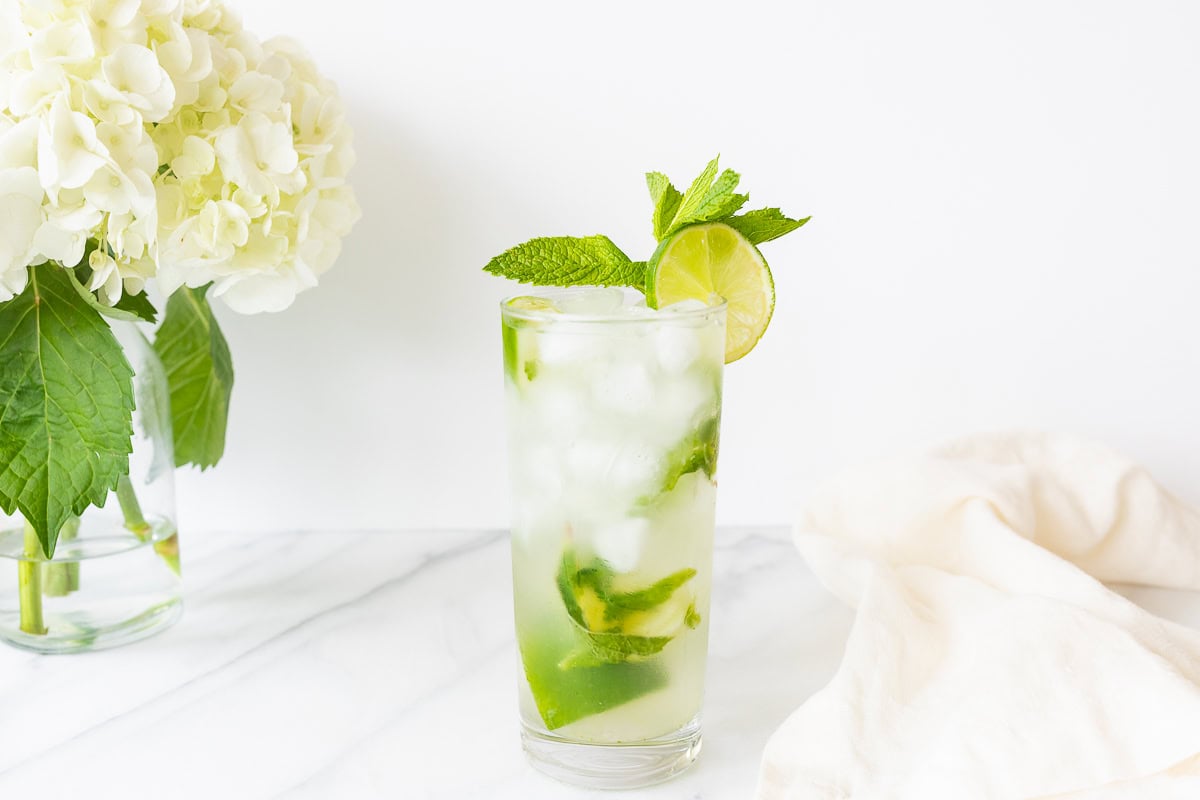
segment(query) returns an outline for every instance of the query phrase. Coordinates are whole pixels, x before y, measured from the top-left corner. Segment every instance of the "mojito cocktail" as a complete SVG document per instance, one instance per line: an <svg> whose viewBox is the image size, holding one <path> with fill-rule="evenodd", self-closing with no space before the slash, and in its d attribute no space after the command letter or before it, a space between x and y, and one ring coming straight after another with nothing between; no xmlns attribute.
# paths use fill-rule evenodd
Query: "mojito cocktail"
<svg viewBox="0 0 1200 800"><path fill-rule="evenodd" d="M646 173L656 248L644 261L633 260L606 235L534 237L492 258L485 271L520 283L559 288L503 301L502 316L513 504L512 550L523 744L535 767L565 781L600 788L632 788L664 780L688 767L698 754L708 632L717 460L724 365L747 356L763 335L774 311L774 280L758 245L794 232L809 220L790 218L776 207L742 211L750 196L736 191L741 177L712 160L682 192L661 172Z"/></svg>
<svg viewBox="0 0 1200 800"><path fill-rule="evenodd" d="M512 547L517 637L522 665L520 703L526 748L540 767L569 780L581 776L591 785L640 785L665 778L689 765L698 749L707 642L722 377L725 342L725 303L684 302L659 311L648 309L640 293L611 289L566 289L536 297L518 297L503 303L503 334L514 509Z"/></svg>

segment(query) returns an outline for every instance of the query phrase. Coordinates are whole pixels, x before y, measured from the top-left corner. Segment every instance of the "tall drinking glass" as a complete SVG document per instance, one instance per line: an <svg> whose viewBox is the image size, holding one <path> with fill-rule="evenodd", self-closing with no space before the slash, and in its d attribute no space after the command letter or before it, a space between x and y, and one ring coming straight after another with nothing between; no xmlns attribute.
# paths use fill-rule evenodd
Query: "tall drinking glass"
<svg viewBox="0 0 1200 800"><path fill-rule="evenodd" d="M524 748L536 768L566 782L601 788L630 788L660 782L689 767L700 750L700 717L706 661L725 327L725 305L683 304L659 311L648 309L633 291L586 288L509 299L502 304L503 333L513 505L512 549L516 630L522 666L519 699Z"/></svg>

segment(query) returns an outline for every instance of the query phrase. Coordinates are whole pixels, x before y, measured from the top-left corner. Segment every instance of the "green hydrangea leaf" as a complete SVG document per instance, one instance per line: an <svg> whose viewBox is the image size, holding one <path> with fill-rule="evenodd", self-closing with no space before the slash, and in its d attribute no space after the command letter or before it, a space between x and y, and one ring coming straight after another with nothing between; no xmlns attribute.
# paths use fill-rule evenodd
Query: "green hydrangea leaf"
<svg viewBox="0 0 1200 800"><path fill-rule="evenodd" d="M756 245L779 238L799 228L812 218L792 219L784 215L779 208L765 208L721 220L726 224L736 229L752 243Z"/></svg>
<svg viewBox="0 0 1200 800"><path fill-rule="evenodd" d="M487 272L523 283L545 286L571 286L584 285L607 286L628 286L643 289L645 285L645 262L632 262L607 236L595 235L586 237L540 237L512 248L491 260L485 268Z"/></svg>
<svg viewBox="0 0 1200 800"><path fill-rule="evenodd" d="M157 321L157 310L150 301L147 295L144 291L136 294L123 293L119 301L113 307L108 307L101 304L100 313L110 317L127 319L131 317L137 320L153 323Z"/></svg>
<svg viewBox="0 0 1200 800"><path fill-rule="evenodd" d="M229 405L234 379L234 372L228 344L206 299L207 287L195 288L181 287L169 299L164 320L155 340L154 347L164 365L168 379L176 465L192 464L204 469L218 463L224 451Z"/></svg>
<svg viewBox="0 0 1200 800"><path fill-rule="evenodd" d="M36 531L46 556L52 557L62 525L92 505L102 505L120 477L129 471L134 401L132 370L117 339L96 309L79 295L68 271L52 263L31 268L29 282L23 293L0 307L0 505L9 515L18 511Z"/></svg>

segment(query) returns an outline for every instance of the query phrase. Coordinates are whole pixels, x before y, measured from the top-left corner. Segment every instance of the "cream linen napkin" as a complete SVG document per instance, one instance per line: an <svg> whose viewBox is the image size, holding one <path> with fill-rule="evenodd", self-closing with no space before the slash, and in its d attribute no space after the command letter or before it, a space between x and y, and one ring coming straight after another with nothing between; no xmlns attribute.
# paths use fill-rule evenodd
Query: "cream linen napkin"
<svg viewBox="0 0 1200 800"><path fill-rule="evenodd" d="M921 460L886 464L847 476L813 503L797 528L797 543L819 580L858 611L838 674L783 724L766 748L757 796L761 800L1043 800L1200 800L1200 632L1157 618L1105 587L1101 580L1200 590L1200 515L1160 488L1145 471L1101 446L1062 438L1030 435L981 437L958 443Z"/></svg>

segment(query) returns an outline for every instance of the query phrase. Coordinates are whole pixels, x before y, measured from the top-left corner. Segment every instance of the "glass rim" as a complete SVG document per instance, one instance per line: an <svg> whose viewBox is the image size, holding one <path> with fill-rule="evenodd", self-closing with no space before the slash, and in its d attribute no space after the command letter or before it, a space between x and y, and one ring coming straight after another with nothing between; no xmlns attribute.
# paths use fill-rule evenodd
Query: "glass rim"
<svg viewBox="0 0 1200 800"><path fill-rule="evenodd" d="M631 287L572 286L568 287L533 287L532 291L507 296L499 302L503 318L525 321L558 323L647 324L656 324L702 320L725 313L729 303L722 297L719 303L694 309L665 312L652 309L653 314L635 315L614 313L602 314L591 314L518 308L511 307L510 303L518 298L529 297L552 299L558 297L571 296L599 288L616 288L627 294L634 292L643 293Z"/></svg>

